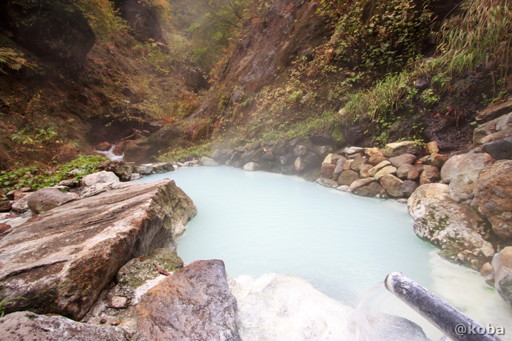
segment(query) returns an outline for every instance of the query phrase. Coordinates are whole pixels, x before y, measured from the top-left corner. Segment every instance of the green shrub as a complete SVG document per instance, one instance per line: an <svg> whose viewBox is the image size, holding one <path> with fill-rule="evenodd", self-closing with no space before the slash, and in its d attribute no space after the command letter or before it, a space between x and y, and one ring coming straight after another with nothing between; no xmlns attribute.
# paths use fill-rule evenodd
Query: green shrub
<svg viewBox="0 0 512 341"><path fill-rule="evenodd" d="M66 179L70 179L77 183L86 175L99 171L99 165L108 160L104 157L95 155L82 155L72 161L55 167L50 169L41 169L35 166L27 167L22 167L9 171L0 171L0 188L7 192L11 190L27 187L34 190L56 185L59 182ZM78 170L78 172L71 172L74 170Z"/></svg>

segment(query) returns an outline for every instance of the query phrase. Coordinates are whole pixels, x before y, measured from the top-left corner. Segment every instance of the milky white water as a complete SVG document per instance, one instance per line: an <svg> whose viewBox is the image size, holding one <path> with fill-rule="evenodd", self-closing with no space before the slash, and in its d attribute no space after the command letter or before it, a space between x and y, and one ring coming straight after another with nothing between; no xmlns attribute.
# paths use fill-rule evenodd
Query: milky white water
<svg viewBox="0 0 512 341"><path fill-rule="evenodd" d="M227 167L200 167L196 168L181 168L173 172L146 177L141 181L152 181L163 178L170 178L192 198L198 209L198 214L187 226L186 233L178 240L178 255L187 263L201 259L223 259L229 276L249 275L254 277L271 272L293 275L306 279L315 287L329 296L354 307L365 298L358 306L406 317L421 325L429 337L437 339L442 335L421 317L384 290L370 291L377 283L382 283L388 273L398 271L431 290L483 325L491 324L505 328L508 335L502 336L503 340L512 340L512 311L492 288L486 285L478 273L442 260L436 253L434 247L415 236L405 205L392 200L381 200L360 197L307 182L299 178L262 172L249 172Z"/></svg>

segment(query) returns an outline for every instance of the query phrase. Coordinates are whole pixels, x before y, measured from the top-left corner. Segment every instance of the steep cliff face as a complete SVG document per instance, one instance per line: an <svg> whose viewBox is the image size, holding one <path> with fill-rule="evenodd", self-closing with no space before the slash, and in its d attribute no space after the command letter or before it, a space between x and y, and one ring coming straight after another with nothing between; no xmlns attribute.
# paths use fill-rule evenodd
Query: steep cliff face
<svg viewBox="0 0 512 341"><path fill-rule="evenodd" d="M25 0L11 0L0 3L0 114L2 118L0 125L0 169L12 167L15 163L65 161L74 157L80 152L91 152L93 144L106 140L114 143L121 138L133 134L135 129L147 136L167 123L186 113L195 106L194 70L186 65L177 67L180 62L170 37L173 33L168 4L154 1L137 2L119 1L115 4L105 0L69 2L65 0L36 2Z"/></svg>
<svg viewBox="0 0 512 341"><path fill-rule="evenodd" d="M319 1L298 1L277 0L273 1L255 1L249 11L251 15L250 19L245 21L233 50L226 62L220 69L215 79L215 84L198 109L188 120L202 122L206 119L208 123L214 126L209 132L219 133L227 131L218 129L225 125L230 127L242 123L246 124L251 116L257 116L257 109L252 104L254 97L266 86L281 86L288 81L288 74L293 62L299 59L311 59L316 48L322 43L328 40L333 30L333 25L329 22L328 18L317 13L319 8ZM234 111L243 106L243 117L238 117Z"/></svg>

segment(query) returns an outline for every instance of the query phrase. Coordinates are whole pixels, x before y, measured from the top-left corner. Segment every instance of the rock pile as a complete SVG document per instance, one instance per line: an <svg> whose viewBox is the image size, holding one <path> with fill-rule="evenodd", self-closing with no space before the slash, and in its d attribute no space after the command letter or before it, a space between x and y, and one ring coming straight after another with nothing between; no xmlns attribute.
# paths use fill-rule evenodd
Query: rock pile
<svg viewBox="0 0 512 341"><path fill-rule="evenodd" d="M334 147L334 142L327 138L319 136L314 136L308 139L302 138L297 138L283 141L273 144L267 144L259 142L233 149L219 149L213 152L212 157L218 164L227 165L245 169L243 170L254 171L261 170L286 174L299 174L306 178L313 179L318 177L318 165Z"/></svg>
<svg viewBox="0 0 512 341"><path fill-rule="evenodd" d="M408 198L419 185L438 181L440 177L440 168L449 156L439 153L436 143L430 143L428 149L432 152L424 156L424 149L412 140L388 144L385 148L370 148L348 147L335 154L328 154L322 162L319 183L329 187L337 187L341 190L346 190L362 196L377 197Z"/></svg>

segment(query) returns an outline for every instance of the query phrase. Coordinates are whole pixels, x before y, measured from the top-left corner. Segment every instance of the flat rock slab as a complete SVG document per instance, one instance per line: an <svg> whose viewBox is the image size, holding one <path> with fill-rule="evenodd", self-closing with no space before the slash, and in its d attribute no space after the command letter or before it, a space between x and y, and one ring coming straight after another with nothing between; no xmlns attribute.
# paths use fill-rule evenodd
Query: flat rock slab
<svg viewBox="0 0 512 341"><path fill-rule="evenodd" d="M131 340L130 335L120 328L94 325L81 323L59 316L52 316L38 315L31 312L15 312L0 319L0 339L14 341L50 341L63 340L86 341L94 340L111 341L127 341Z"/></svg>
<svg viewBox="0 0 512 341"><path fill-rule="evenodd" d="M236 341L240 340L235 318L237 306L236 300L230 291L227 282L224 264L221 260L210 260L208 261L197 261L174 273L149 290L141 299L140 303L136 306L138 331L146 340L214 340L218 341L229 340Z"/></svg>
<svg viewBox="0 0 512 341"><path fill-rule="evenodd" d="M99 294L113 279L120 267L132 258L147 254L155 248L172 246L177 235L183 232L185 223L196 213L196 208L190 198L169 179L154 183L119 183L113 190L88 198L68 203L39 216L37 221L28 222L3 235L0 239L0 292L3 297L24 297L10 302L6 306L8 311L31 310L40 313L56 313L76 319L82 318L97 298Z"/></svg>

